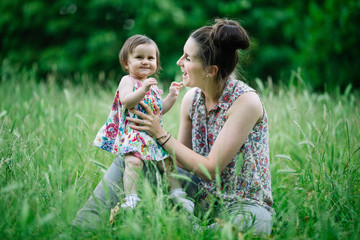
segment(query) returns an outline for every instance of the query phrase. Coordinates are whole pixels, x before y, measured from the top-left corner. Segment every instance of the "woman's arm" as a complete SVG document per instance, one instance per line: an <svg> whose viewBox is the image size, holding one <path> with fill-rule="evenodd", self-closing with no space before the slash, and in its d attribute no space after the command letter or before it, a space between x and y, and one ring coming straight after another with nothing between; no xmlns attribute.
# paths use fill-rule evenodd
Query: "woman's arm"
<svg viewBox="0 0 360 240"><path fill-rule="evenodd" d="M157 81L153 78L149 78L143 81L142 83L142 87L134 91L133 90L133 84L132 79L128 76L124 76L120 82L119 87L119 96L120 100L124 107L130 109L136 106L144 97L146 93L152 85L158 84L157 83Z"/></svg>
<svg viewBox="0 0 360 240"><path fill-rule="evenodd" d="M185 94L183 99L182 102L180 112L180 125L178 133L178 141L190 149L192 149L192 122L189 115L190 108L192 101L196 88L192 88Z"/></svg>
<svg viewBox="0 0 360 240"><path fill-rule="evenodd" d="M182 87L182 82L172 82L170 87L169 89L169 93L166 98L162 101L163 107L163 114L164 114L169 111L176 101L178 97L179 92Z"/></svg>
<svg viewBox="0 0 360 240"><path fill-rule="evenodd" d="M187 92L184 96L181 106L180 113L180 125L178 133L178 141L190 149L192 149L192 124L191 120L189 116L189 112L193 97L196 88L193 88ZM182 168L186 168L178 161L176 163L178 167Z"/></svg>
<svg viewBox="0 0 360 240"><path fill-rule="evenodd" d="M263 111L262 104L257 94L253 92L248 92L239 97L234 103L228 111L227 115L227 119L222 129L219 133L208 156L207 157L201 156L179 141L172 137L167 142L163 147L170 153L174 154L177 161L181 163L185 168L194 173L206 181L214 179L217 167L221 173L239 150L254 126L263 115ZM138 111L132 111L136 114L143 118L145 123L144 126L138 126L132 125L131 127L138 130L144 130L151 136L155 138L164 134L165 130L161 128L158 115L151 114L150 109L141 104L146 108L148 115L142 113ZM210 174L210 178L202 170L204 167ZM136 123L140 123L141 120L133 119L128 119ZM187 101L185 97L183 101ZM160 141L163 143L165 139ZM189 131L187 128L185 131Z"/></svg>

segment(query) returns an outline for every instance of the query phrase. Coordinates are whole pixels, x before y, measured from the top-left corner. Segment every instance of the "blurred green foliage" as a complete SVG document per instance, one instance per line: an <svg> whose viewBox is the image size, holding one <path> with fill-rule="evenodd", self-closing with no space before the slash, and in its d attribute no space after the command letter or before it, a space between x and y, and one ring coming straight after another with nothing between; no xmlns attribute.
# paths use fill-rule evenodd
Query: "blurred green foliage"
<svg viewBox="0 0 360 240"><path fill-rule="evenodd" d="M35 0L1 0L0 5L0 13L1 59L8 59L11 63L26 66L37 65L40 74L44 76L49 72L55 73L59 76L73 76L80 73L90 73L96 76L100 75L112 80L122 74L118 60L118 53L124 41L133 34L145 34L156 41L160 48L163 71L160 77L166 81L173 81L179 69L176 65L177 59L181 56L183 45L191 31L206 24L211 24L216 17L224 17L239 20L248 31L252 39L252 46L250 52L243 65L249 79L259 78L264 79L270 77L275 81L288 81L291 71L301 68L303 79L317 90L328 90L336 86L344 88L350 84L356 87L360 87L358 72L360 61L358 57L360 41L360 29L357 25L360 20L360 0L318 0L296 1L274 0L237 0L233 1L203 0L192 1L180 0L64 0L55 1Z"/></svg>

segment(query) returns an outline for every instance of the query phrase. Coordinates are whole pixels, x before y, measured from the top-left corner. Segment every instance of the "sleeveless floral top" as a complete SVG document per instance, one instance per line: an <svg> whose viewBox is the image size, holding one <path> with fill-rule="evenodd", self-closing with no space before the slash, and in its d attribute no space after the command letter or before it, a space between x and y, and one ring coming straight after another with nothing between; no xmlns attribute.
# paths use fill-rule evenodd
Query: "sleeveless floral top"
<svg viewBox="0 0 360 240"><path fill-rule="evenodd" d="M209 207L209 202L213 197L222 202L228 207L239 202L254 203L264 207L272 213L273 213L272 207L271 178L270 174L268 120L267 115L264 108L264 114L260 122L256 124L240 149L231 161L220 174L220 181L215 179L209 182L206 182L200 179L200 185L203 190L200 195L200 203L205 207ZM226 113L239 96L250 91L256 91L240 81L229 78L227 82L222 95L217 105L207 113L205 106L205 97L200 89L196 90L193 98L189 113L192 123L192 147L194 151L203 156L208 156L214 142L226 121Z"/></svg>

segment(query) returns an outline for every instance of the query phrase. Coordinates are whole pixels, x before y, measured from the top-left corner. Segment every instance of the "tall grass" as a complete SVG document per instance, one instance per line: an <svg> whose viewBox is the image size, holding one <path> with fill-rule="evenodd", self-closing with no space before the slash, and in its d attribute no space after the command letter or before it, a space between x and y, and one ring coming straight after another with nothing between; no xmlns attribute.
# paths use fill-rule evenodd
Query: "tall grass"
<svg viewBox="0 0 360 240"><path fill-rule="evenodd" d="M117 83L113 82L113 88L104 87L86 81L86 76L79 76L85 84L75 87L69 81L59 86L53 76L49 75L46 81L39 82L33 69L29 70L19 69L3 63L1 71L0 97L0 239L74 239L70 225L77 211L87 199L115 157L90 145L97 131L106 119ZM348 88L344 93L313 93L303 82L298 74L294 73L293 83L288 86L280 86L275 88L271 85L265 85L259 80L255 86L259 91L269 115L272 183L276 214L271 239L358 239L360 235L359 229L360 197L360 146L359 93ZM174 210L164 190L164 184L160 184L158 188L151 188L148 180L144 180L140 188L143 201L134 212L120 215L113 226L106 224L91 237L97 239L220 239L254 238L250 233L237 233L232 231L231 225L226 223L220 230L195 230L185 214ZM175 136L178 126L180 100L177 104L164 118L165 127Z"/></svg>

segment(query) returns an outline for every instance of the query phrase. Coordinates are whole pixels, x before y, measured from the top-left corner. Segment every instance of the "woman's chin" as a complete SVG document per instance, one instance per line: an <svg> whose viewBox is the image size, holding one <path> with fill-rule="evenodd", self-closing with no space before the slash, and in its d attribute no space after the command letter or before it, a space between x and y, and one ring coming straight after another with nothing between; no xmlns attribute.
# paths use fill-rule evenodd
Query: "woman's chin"
<svg viewBox="0 0 360 240"><path fill-rule="evenodd" d="M187 80L189 79L183 78L183 86L186 87L191 87L191 85L189 81Z"/></svg>

